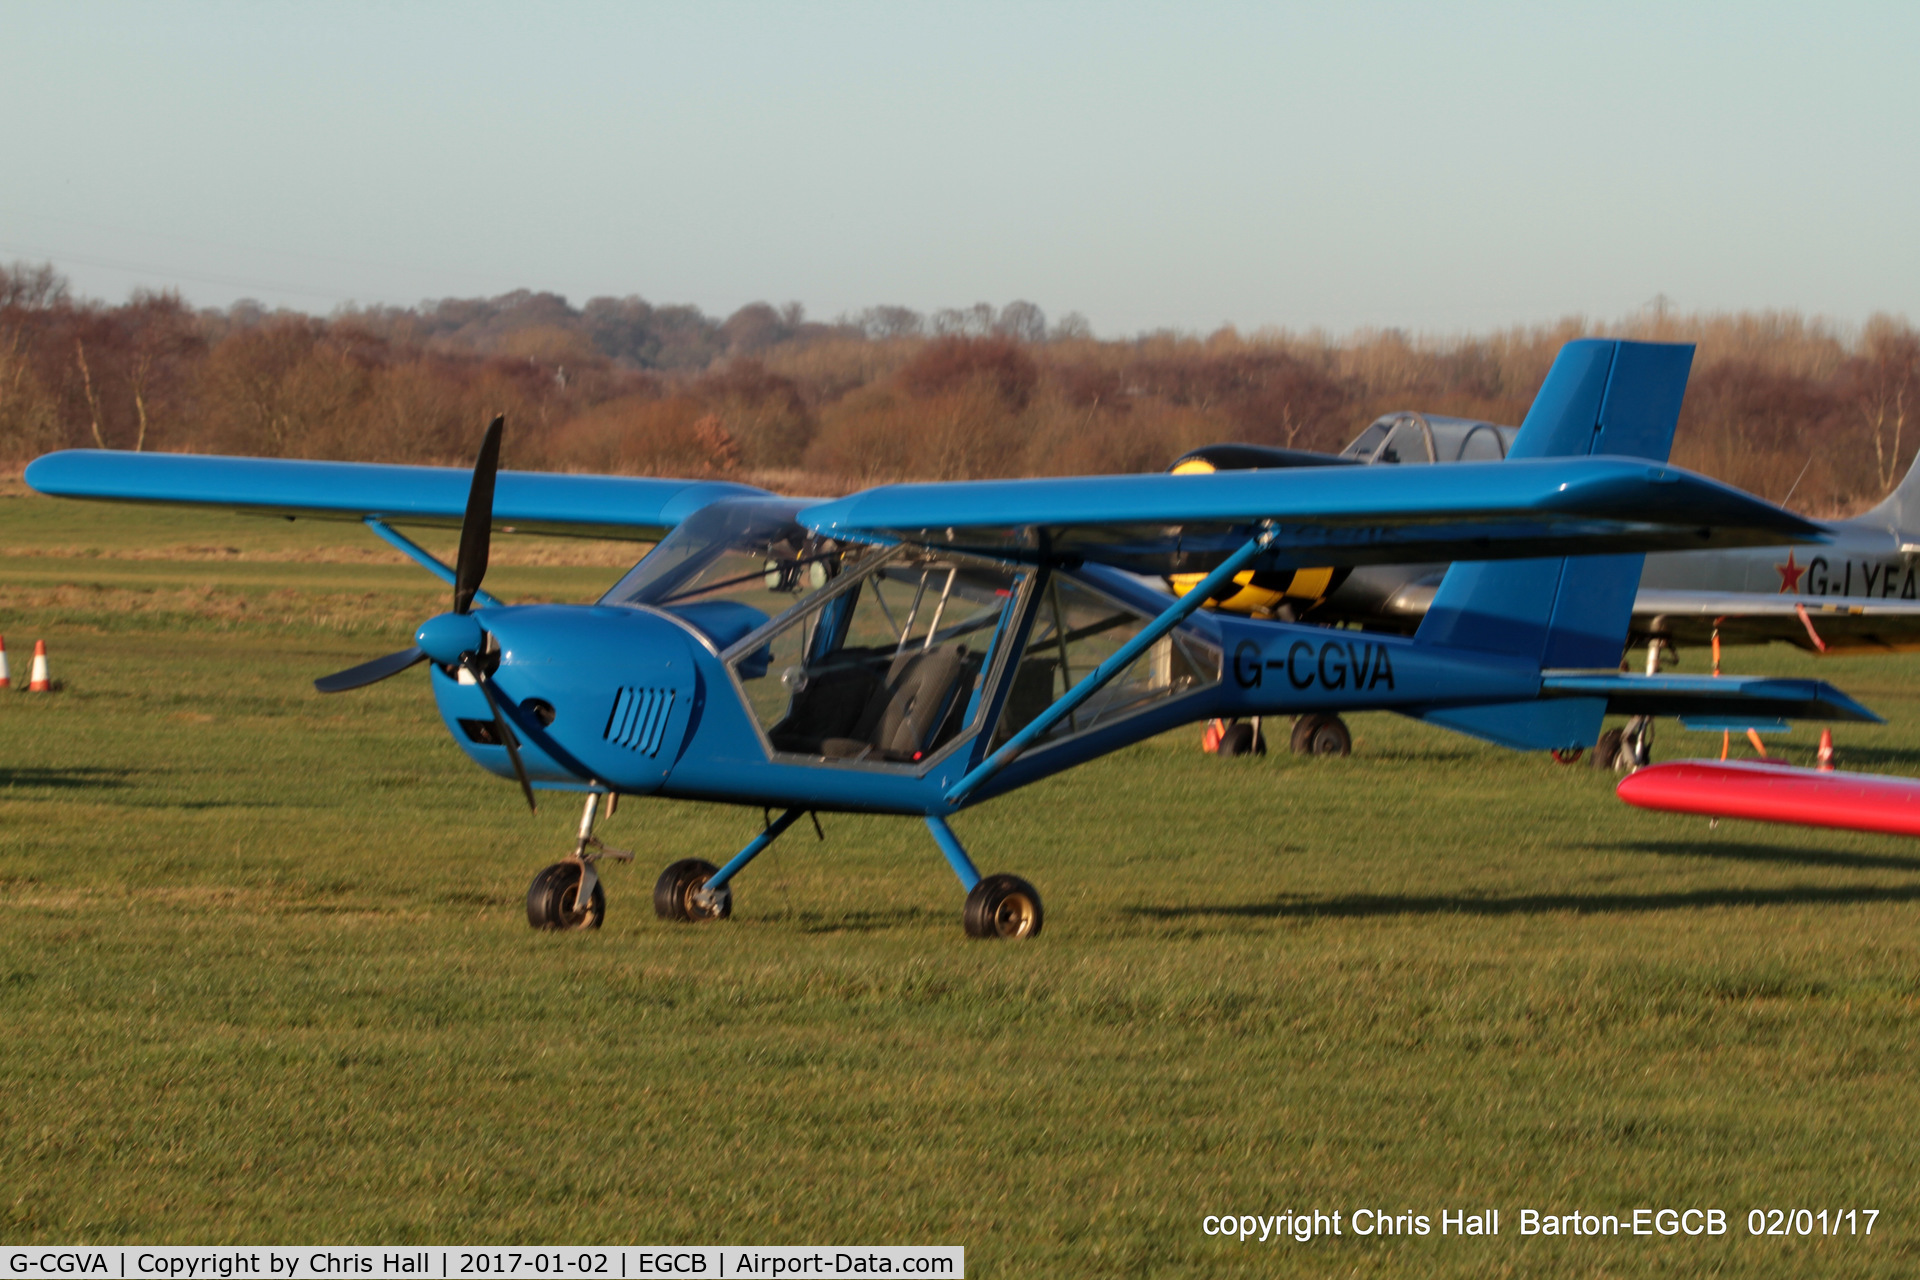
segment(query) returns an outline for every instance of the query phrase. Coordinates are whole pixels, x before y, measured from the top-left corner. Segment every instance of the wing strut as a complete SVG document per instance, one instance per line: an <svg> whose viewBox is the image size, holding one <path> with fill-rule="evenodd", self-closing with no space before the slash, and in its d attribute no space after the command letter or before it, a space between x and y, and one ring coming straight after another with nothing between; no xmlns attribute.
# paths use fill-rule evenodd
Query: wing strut
<svg viewBox="0 0 1920 1280"><path fill-rule="evenodd" d="M362 520L372 531L450 586L456 584L455 570L393 528L378 516L367 516ZM483 607L503 607L504 602L482 590L476 590L475 597Z"/></svg>
<svg viewBox="0 0 1920 1280"><path fill-rule="evenodd" d="M1264 522L1259 533L1230 555L1125 644L954 785L943 797L949 805L957 805L1131 664L1141 653L1165 636L1232 580L1234 575L1274 542L1280 530L1271 522Z"/></svg>

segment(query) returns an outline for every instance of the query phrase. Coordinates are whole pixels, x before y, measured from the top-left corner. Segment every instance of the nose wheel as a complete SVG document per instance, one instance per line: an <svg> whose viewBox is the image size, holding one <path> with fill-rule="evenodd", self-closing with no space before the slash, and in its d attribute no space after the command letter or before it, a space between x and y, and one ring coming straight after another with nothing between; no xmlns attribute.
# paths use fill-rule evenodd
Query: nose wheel
<svg viewBox="0 0 1920 1280"><path fill-rule="evenodd" d="M601 793L588 793L575 851L570 857L546 867L534 877L527 894L528 924L539 931L598 929L604 921L606 897L595 864L603 856L630 863L634 854L604 845L592 832L600 813ZM611 814L615 800L609 798L607 812Z"/></svg>
<svg viewBox="0 0 1920 1280"><path fill-rule="evenodd" d="M582 864L569 860L550 865L535 876L527 895L528 922L534 929L551 930L598 929L603 922L605 911L605 892L597 880L588 890L583 905L581 891L585 869Z"/></svg>

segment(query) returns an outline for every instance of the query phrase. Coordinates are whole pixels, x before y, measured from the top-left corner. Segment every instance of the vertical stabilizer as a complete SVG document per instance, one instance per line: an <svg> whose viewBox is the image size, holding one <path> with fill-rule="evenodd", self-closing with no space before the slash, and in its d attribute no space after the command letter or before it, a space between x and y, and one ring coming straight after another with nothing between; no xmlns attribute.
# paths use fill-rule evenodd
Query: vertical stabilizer
<svg viewBox="0 0 1920 1280"><path fill-rule="evenodd" d="M1416 635L1421 642L1509 654L1535 661L1543 668L1613 668L1619 662L1645 557L1638 554L1492 562L1457 562L1448 570ZM1558 355L1507 456L1513 459L1605 454L1667 460L1693 355L1693 346L1587 339L1567 344ZM1583 699L1430 712L1423 718L1517 747L1573 746L1593 740L1605 703Z"/></svg>
<svg viewBox="0 0 1920 1280"><path fill-rule="evenodd" d="M1843 523L1890 532L1902 544L1920 542L1920 454L1916 454L1914 461L1901 481L1887 497L1868 511Z"/></svg>

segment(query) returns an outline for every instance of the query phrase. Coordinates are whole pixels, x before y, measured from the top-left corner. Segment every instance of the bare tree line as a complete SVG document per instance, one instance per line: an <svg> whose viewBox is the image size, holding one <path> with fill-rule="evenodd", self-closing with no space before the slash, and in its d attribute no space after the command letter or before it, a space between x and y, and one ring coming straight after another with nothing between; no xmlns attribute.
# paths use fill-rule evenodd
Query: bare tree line
<svg viewBox="0 0 1920 1280"><path fill-rule="evenodd" d="M1425 338L1398 331L1175 334L1098 341L1078 315L1053 323L1029 301L922 313L887 305L829 322L810 321L798 305L752 304L723 319L635 298L595 298L577 309L558 295L522 291L489 299L447 299L412 308L344 309L325 319L243 303L223 311L192 310L176 293L138 293L119 306L77 299L50 266L0 267L0 458L16 464L49 449L76 446L466 464L483 420L499 411L511 419L509 466L738 477L823 492L887 480L1157 470L1194 445L1224 440L1335 450L1380 412L1410 407L1518 423L1562 342L1589 333L1698 344L1674 459L1776 500L1825 514L1855 510L1885 494L1920 447L1920 334L1903 318L1879 316L1852 330L1785 311L1679 316L1662 306L1614 323L1577 319L1465 337Z"/></svg>

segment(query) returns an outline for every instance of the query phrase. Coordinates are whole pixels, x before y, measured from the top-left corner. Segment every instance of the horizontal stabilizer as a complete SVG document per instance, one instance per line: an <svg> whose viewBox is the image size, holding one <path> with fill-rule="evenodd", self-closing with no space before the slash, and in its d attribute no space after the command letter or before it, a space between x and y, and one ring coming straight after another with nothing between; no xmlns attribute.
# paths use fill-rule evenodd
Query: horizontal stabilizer
<svg viewBox="0 0 1920 1280"><path fill-rule="evenodd" d="M1776 719L1883 723L1878 715L1828 683L1811 679L1691 675L1633 675L1621 673L1547 673L1542 676L1542 698L1605 699L1606 710L1611 714L1702 717L1715 717L1750 724Z"/></svg>
<svg viewBox="0 0 1920 1280"><path fill-rule="evenodd" d="M38 492L60 497L184 505L270 515L352 520L374 517L393 524L459 528L465 515L472 472L459 468L97 450L66 450L39 457L26 468L25 481ZM498 474L493 507L494 524L524 532L652 541L706 504L730 498L772 496L760 489L728 482L503 471Z"/></svg>

